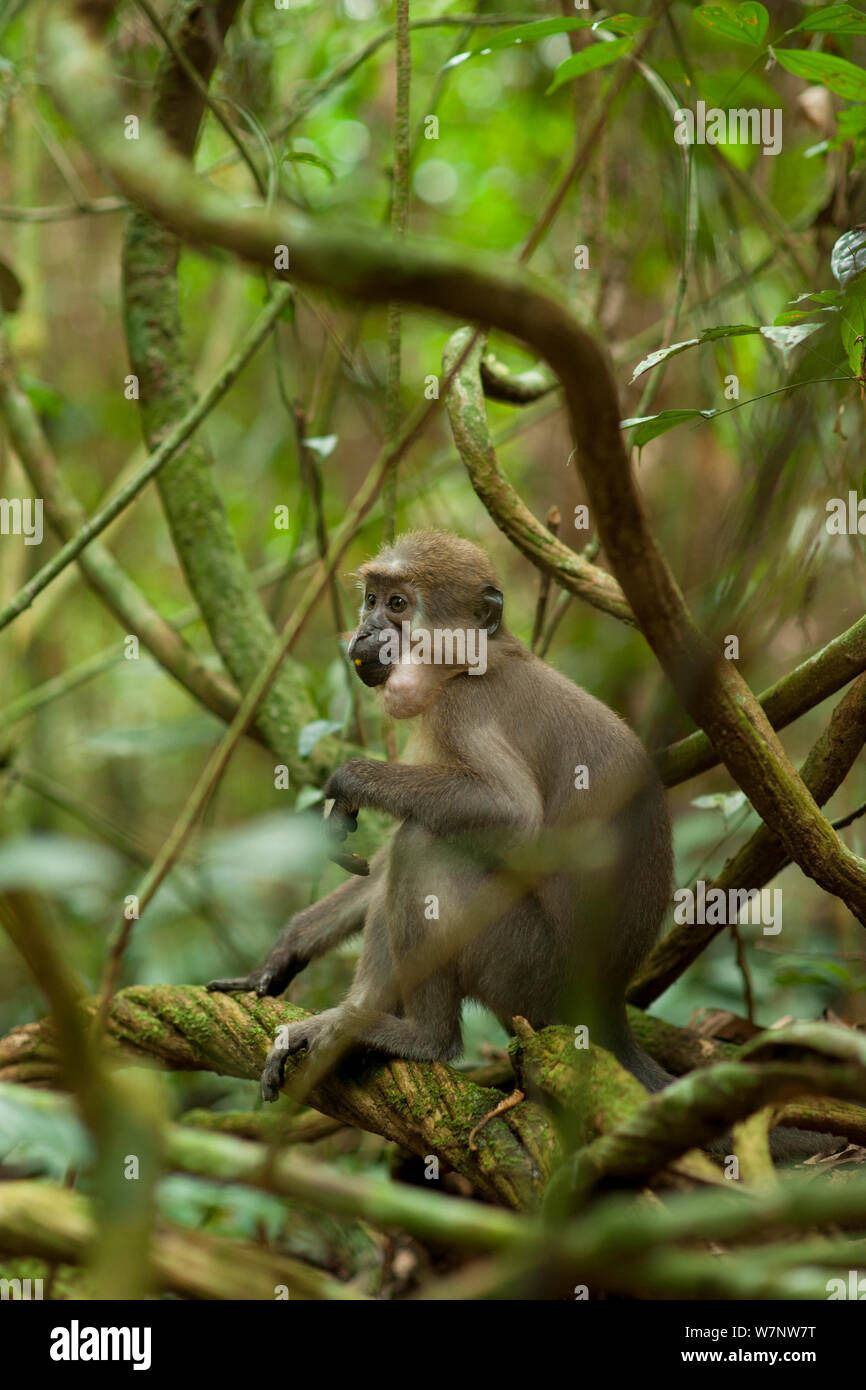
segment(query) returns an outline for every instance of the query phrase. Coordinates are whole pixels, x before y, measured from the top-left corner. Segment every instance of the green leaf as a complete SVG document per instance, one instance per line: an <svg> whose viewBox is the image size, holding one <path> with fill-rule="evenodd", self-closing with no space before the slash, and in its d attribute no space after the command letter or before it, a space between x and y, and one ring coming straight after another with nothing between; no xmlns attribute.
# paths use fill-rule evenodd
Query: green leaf
<svg viewBox="0 0 866 1390"><path fill-rule="evenodd" d="M298 163L309 164L322 170L327 176L331 183L336 182L336 176L330 165L323 159L314 153L307 151L296 151L292 150L283 154L282 159L283 163Z"/></svg>
<svg viewBox="0 0 866 1390"><path fill-rule="evenodd" d="M774 55L779 64L787 71L812 83L820 84L846 99L854 101L866 101L866 71L845 60L830 54L774 49Z"/></svg>
<svg viewBox="0 0 866 1390"><path fill-rule="evenodd" d="M593 30L602 29L625 35L634 35L645 30L653 24L649 18L625 14L619 14L608 18L595 20L592 25Z"/></svg>
<svg viewBox="0 0 866 1390"><path fill-rule="evenodd" d="M300 757L306 758L321 738L340 731L342 727L342 723L338 721L320 719L311 722L301 729L298 738L298 752Z"/></svg>
<svg viewBox="0 0 866 1390"><path fill-rule="evenodd" d="M591 17L579 18L561 18L556 18L531 22L508 29L485 45L479 52L484 54L525 43L536 42L549 36L590 28L594 22Z"/></svg>
<svg viewBox="0 0 866 1390"><path fill-rule="evenodd" d="M534 42L553 35L590 28L594 22L591 17L585 18L562 18L534 21L508 29L479 49L455 54L442 68L442 72L459 65L471 58L488 55L495 51Z"/></svg>
<svg viewBox="0 0 866 1390"><path fill-rule="evenodd" d="M787 362L790 353L813 333L823 326L819 323L808 322L781 326L762 326L760 332L763 337L781 351L784 361Z"/></svg>
<svg viewBox="0 0 866 1390"><path fill-rule="evenodd" d="M550 94L567 82L586 73L611 64L627 54L634 45L634 37L626 37L608 43L603 42L573 55L560 64L555 71L553 80L547 89L546 95Z"/></svg>
<svg viewBox="0 0 866 1390"><path fill-rule="evenodd" d="M443 67L442 71L458 66L471 58L483 56L512 47L530 44L554 35L589 29L601 29L624 35L633 36L651 26L652 21L647 18L622 13L604 19L586 18L557 18L534 21L510 28L487 43L480 49L460 53L452 57Z"/></svg>
<svg viewBox="0 0 866 1390"><path fill-rule="evenodd" d="M339 436L335 434L316 437L308 437L303 441L305 446L317 453L322 460L327 459L333 451L339 441Z"/></svg>
<svg viewBox="0 0 866 1390"><path fill-rule="evenodd" d="M749 2L741 4L732 12L719 6L701 6L695 12L696 17L700 23L718 35L757 47L761 47L769 25L769 15L763 4Z"/></svg>
<svg viewBox="0 0 866 1390"><path fill-rule="evenodd" d="M71 1168L81 1168L93 1160L92 1143L66 1097L43 1099L44 1093L30 1094L25 1087L0 1082L0 1160L11 1166L22 1167L28 1172L44 1172L60 1182L65 1180Z"/></svg>
<svg viewBox="0 0 866 1390"><path fill-rule="evenodd" d="M866 276L861 275L852 281L845 296L842 312L841 337L852 375L859 376L866 351L866 285Z"/></svg>
<svg viewBox="0 0 866 1390"><path fill-rule="evenodd" d="M652 416L632 418L619 422L622 429L637 427L630 444L640 449L648 442L687 421L699 419L711 419L720 412L715 409L706 410L689 409L685 410L668 410Z"/></svg>
<svg viewBox="0 0 866 1390"><path fill-rule="evenodd" d="M806 301L811 301L817 304L830 307L837 307L841 301L841 296L839 291L833 290L826 290L815 292L806 292L798 296L792 303L800 303ZM775 322L783 322L782 318L778 318Z"/></svg>
<svg viewBox="0 0 866 1390"><path fill-rule="evenodd" d="M808 16L795 27L795 31L841 33L866 33L866 14L847 4L837 4L822 9Z"/></svg>
<svg viewBox="0 0 866 1390"><path fill-rule="evenodd" d="M708 794L692 799L691 803L695 808L717 811L727 820L730 816L742 809L747 803L745 793L740 792Z"/></svg>
<svg viewBox="0 0 866 1390"><path fill-rule="evenodd" d="M830 986L836 989L843 987L850 987L852 980L851 972L848 966L831 960L804 962L786 959L776 967L775 980L778 985L786 987L814 985L821 986Z"/></svg>
<svg viewBox="0 0 866 1390"><path fill-rule="evenodd" d="M775 317L773 327L781 327L802 324L817 312L838 312L838 306L830 306L823 308L813 304L802 310L785 310Z"/></svg>
<svg viewBox="0 0 866 1390"><path fill-rule="evenodd" d="M803 304L803 308L792 307L779 313L773 321L774 326L783 326L801 324L817 312L827 313L838 312L844 301L844 292L837 290L827 290L823 291L802 293L791 302L793 306Z"/></svg>
<svg viewBox="0 0 866 1390"><path fill-rule="evenodd" d="M633 383L637 378L663 361L684 351L693 346L730 337L755 334L763 330L758 326L740 324L719 326L706 330L698 337L683 341L655 351L642 359L635 369L629 384Z"/></svg>
<svg viewBox="0 0 866 1390"><path fill-rule="evenodd" d="M840 235L831 250L831 272L838 283L845 288L866 269L866 234L860 227ZM844 294L840 302L845 304Z"/></svg>
<svg viewBox="0 0 866 1390"><path fill-rule="evenodd" d="M631 384L647 371L655 367L661 363L691 347L699 344L700 338L691 338L652 352L642 359L635 368L628 384Z"/></svg>
<svg viewBox="0 0 866 1390"><path fill-rule="evenodd" d="M854 106L839 111L836 116L839 135L842 141L852 138L866 129L866 106Z"/></svg>
<svg viewBox="0 0 866 1390"><path fill-rule="evenodd" d="M55 418L60 415L64 407L64 397L50 384L38 378L23 368L18 376L21 386L34 408L43 416L49 418Z"/></svg>

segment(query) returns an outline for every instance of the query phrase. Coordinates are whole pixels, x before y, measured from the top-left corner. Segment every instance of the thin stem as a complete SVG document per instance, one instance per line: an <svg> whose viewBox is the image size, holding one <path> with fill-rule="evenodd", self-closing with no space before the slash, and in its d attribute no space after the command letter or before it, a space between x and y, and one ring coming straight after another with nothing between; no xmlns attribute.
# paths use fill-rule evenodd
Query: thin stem
<svg viewBox="0 0 866 1390"><path fill-rule="evenodd" d="M203 102L228 136L250 173L263 199L268 199L268 187L232 124L226 118L220 109L217 101L211 95L207 86L185 53L162 23L148 0L136 0L139 6L175 61L195 88Z"/></svg>
<svg viewBox="0 0 866 1390"><path fill-rule="evenodd" d="M394 137L394 154L390 221L394 237L403 237L406 231L408 216L408 176L410 157L410 95L411 61L409 12L409 0L396 0L396 95ZM399 305L391 302L387 310L386 439L396 438L400 421L401 354L401 318ZM393 541L396 531L398 487L397 465L395 460L385 479L383 487L383 540L387 543Z"/></svg>
<svg viewBox="0 0 866 1390"><path fill-rule="evenodd" d="M144 465L125 486L83 525L77 536L65 544L33 577L0 612L0 631L30 606L37 595L80 554L94 537L99 535L134 499L194 432L235 381L242 370L268 336L281 311L291 299L292 289L282 285L249 331L211 386L182 418L168 436L149 457Z"/></svg>

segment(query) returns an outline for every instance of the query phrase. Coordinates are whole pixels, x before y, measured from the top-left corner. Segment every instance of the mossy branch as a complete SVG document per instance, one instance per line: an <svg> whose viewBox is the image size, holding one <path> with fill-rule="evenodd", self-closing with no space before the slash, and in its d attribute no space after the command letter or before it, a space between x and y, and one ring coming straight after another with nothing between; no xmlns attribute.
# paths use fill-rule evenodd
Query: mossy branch
<svg viewBox="0 0 866 1390"><path fill-rule="evenodd" d="M774 730L783 729L866 670L866 617L863 617L759 695L758 699ZM719 755L704 732L698 731L659 751L654 755L657 768L666 785L675 786L719 764Z"/></svg>
<svg viewBox="0 0 866 1390"><path fill-rule="evenodd" d="M248 1243L164 1223L152 1235L150 1250L150 1271L154 1286L174 1292L184 1298L230 1300L274 1300L276 1289L283 1284L297 1300L365 1300L365 1294L298 1260L264 1250ZM11 1255L39 1256L52 1263L86 1264L91 1261L97 1230L89 1200L80 1194L32 1181L12 1181L0 1185L0 1249Z"/></svg>
<svg viewBox="0 0 866 1390"><path fill-rule="evenodd" d="M200 435L179 451L158 477L158 487L178 557L217 651L242 692L247 690L268 658L275 634L239 550L213 475L213 456ZM177 236L139 209L130 214L124 237L123 258L124 323L131 366L140 383L140 405L145 436L152 449L193 405L195 396L192 374L185 352L178 294L177 269L180 246ZM162 132L177 152L192 158L205 108L204 94L219 57L219 48L238 8L238 0L224 0L205 8L196 0L183 0L171 29L172 50L163 54L157 73L149 125ZM257 712L255 722L270 747L301 783L310 780L310 763L299 758L297 734L313 715L300 666L288 657ZM199 73L199 83L190 82L187 66ZM318 749L314 762L320 767L323 749Z"/></svg>
<svg viewBox="0 0 866 1390"><path fill-rule="evenodd" d="M556 391L559 383L543 363L522 372L513 372L497 359L494 353L487 349L481 360L480 371L484 394L487 398L514 405L525 406L533 403Z"/></svg>
<svg viewBox="0 0 866 1390"><path fill-rule="evenodd" d="M467 1147L470 1131L502 1098L498 1091L476 1085L443 1063L425 1064L396 1060L386 1063L352 1058L318 1084L304 1102L337 1120L379 1134L421 1156L437 1155L443 1164L467 1177L486 1197L508 1208L533 1207L542 1191L554 1159L555 1139L545 1112L528 1102L486 1124L476 1153ZM111 1056L126 1063L153 1064L172 1070L202 1070L257 1081L278 1025L304 1017L306 1011L280 1001L245 995L215 995L200 987L152 986L128 988L115 994L106 1023L105 1044ZM58 1052L53 1027L44 1021L15 1029L0 1041L0 1079L30 1084L57 1084ZM304 1092L304 1057L295 1057L287 1066L287 1094Z"/></svg>
<svg viewBox="0 0 866 1390"><path fill-rule="evenodd" d="M454 375L447 400L448 413L455 444L476 493L499 528L542 572L552 574L556 582L600 610L634 626L634 616L620 587L610 575L569 548L535 517L501 471L488 431L481 371L486 352L485 340L479 336L463 365ZM443 367L446 374L451 372L473 338L472 329L459 329L449 340L443 352Z"/></svg>
<svg viewBox="0 0 866 1390"><path fill-rule="evenodd" d="M823 806L840 786L862 750L866 734L866 677L866 673L857 678L835 708L829 724L810 751L800 770L803 782L818 806ZM676 923L655 949L630 988L628 998L636 1005L646 1007L674 982L727 924L695 923ZM720 890L726 894L733 889L759 890L790 862L780 840L763 824L725 865L721 872L707 887L706 891Z"/></svg>

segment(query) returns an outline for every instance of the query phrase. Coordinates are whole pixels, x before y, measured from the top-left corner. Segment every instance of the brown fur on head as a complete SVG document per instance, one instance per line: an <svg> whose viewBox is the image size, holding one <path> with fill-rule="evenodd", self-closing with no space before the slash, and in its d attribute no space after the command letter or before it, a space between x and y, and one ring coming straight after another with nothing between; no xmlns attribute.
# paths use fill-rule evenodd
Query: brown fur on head
<svg viewBox="0 0 866 1390"><path fill-rule="evenodd" d="M381 687L386 712L396 718L409 718L424 712L441 691L444 682L470 668L477 675L486 671L487 638L494 638L500 629L503 602L493 569L484 551L470 542L444 532L422 531L404 534L358 570L364 594L359 625L348 646L348 654L365 685ZM423 654L424 634L433 639ZM481 661L475 648L476 641L483 648ZM423 639L421 649L413 646L416 637Z"/></svg>
<svg viewBox="0 0 866 1390"><path fill-rule="evenodd" d="M401 534L392 544L384 546L376 557L359 568L359 578L365 583L370 577L402 575L424 596L424 617L433 624L444 624L455 618L482 618L484 611L481 595L486 587L499 588L497 576L485 551L473 543L450 533L434 530L420 530Z"/></svg>

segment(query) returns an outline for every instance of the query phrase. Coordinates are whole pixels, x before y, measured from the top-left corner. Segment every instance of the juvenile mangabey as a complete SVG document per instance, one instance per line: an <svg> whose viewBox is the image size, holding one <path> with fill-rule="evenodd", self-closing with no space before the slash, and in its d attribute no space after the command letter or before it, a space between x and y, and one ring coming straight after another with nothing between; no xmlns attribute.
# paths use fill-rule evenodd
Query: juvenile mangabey
<svg viewBox="0 0 866 1390"><path fill-rule="evenodd" d="M277 1097L287 1054L345 1032L358 1044L416 1060L450 1059L461 1053L461 1001L480 1000L510 1029L513 1015L524 1015L536 1029L555 1022L590 1023L592 1039L611 1050L646 1087L656 1091L671 1078L635 1044L625 1020L624 990L655 941L671 895L671 831L662 787L639 740L610 709L530 653L502 624L503 598L486 553L465 540L436 531L406 534L360 570L364 591L361 620L348 650L362 679L381 688L385 710L395 718L418 718L406 764L353 759L334 771L324 793L335 801L331 819L346 833L355 827L358 808L375 807L401 822L390 843L373 859L369 878L350 880L320 902L293 917L263 966L241 979L213 981L210 989L278 994L305 965L363 926L364 944L353 984L343 1005L288 1027L287 1047L272 1048L261 1083L264 1097ZM568 845L553 871L500 917L467 939L426 977L400 988L413 948L454 922L489 876L491 857L532 841L543 831L555 831ZM413 662L426 633L436 660ZM397 999L393 1012L381 1012L380 999Z"/></svg>

